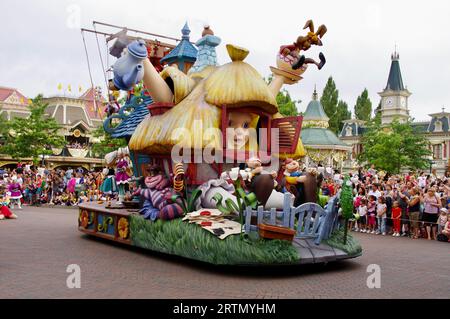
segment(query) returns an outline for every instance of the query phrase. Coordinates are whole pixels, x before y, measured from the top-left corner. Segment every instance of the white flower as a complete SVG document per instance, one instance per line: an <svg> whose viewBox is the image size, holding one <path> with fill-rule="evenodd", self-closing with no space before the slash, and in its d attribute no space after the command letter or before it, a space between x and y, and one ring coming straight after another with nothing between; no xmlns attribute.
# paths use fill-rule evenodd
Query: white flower
<svg viewBox="0 0 450 319"><path fill-rule="evenodd" d="M249 173L247 171L243 170L242 170L241 169L240 174L243 179L243 180L247 180L249 177Z"/></svg>
<svg viewBox="0 0 450 319"><path fill-rule="evenodd" d="M230 176L231 180L236 181L239 177L239 170L240 170L238 166L237 168L233 168L229 173L229 178Z"/></svg>

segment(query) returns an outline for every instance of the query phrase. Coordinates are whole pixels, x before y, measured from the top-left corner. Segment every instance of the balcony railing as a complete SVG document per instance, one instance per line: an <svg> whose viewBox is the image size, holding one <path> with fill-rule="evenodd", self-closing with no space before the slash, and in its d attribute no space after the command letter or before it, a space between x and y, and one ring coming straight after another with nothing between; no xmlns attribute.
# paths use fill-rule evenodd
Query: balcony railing
<svg viewBox="0 0 450 319"><path fill-rule="evenodd" d="M89 151L89 149L79 148L67 148L68 151L71 156L77 158L84 158L88 155Z"/></svg>

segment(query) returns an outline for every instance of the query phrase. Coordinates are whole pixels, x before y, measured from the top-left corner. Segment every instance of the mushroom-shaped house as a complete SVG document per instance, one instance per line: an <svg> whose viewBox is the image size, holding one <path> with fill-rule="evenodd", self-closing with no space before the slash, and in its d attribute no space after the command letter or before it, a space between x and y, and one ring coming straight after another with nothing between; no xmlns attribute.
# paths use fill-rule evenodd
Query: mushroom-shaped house
<svg viewBox="0 0 450 319"><path fill-rule="evenodd" d="M139 125L130 139L129 146L132 151L149 155L155 161L167 168L171 166L172 152L175 145L179 155L194 154L196 150L209 150L208 154L214 154L215 161L211 163L188 161L193 163L187 169L191 184L200 184L211 178L217 178L222 172L233 166L238 159L245 159L252 155L261 157L274 156L282 159L288 157L298 158L304 156L305 152L300 139L301 117L283 117L278 111L277 103L271 90L260 74L250 65L244 61L249 52L245 49L231 45L226 46L232 62L221 66L208 66L200 72L185 74L175 66L168 66L160 74L173 93L172 101L160 103L156 102L149 106L150 113ZM259 144L264 144L264 155L260 151ZM272 132L278 132L278 137L272 136ZM228 161L229 165L223 164Z"/></svg>

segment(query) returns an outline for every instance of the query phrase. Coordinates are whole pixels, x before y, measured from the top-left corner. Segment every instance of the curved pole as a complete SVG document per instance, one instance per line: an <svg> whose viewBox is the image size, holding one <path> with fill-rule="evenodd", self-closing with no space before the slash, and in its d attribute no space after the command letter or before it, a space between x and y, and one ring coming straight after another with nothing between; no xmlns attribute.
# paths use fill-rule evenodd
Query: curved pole
<svg viewBox="0 0 450 319"><path fill-rule="evenodd" d="M284 84L285 80L283 76L277 74L273 74L273 78L270 84L269 85L269 89L272 93L274 97L276 97Z"/></svg>
<svg viewBox="0 0 450 319"><path fill-rule="evenodd" d="M157 71L151 63L149 59L144 59L143 63L144 67L144 74L143 81L152 98L154 102L169 103L173 103L173 94L169 87L162 77L161 77Z"/></svg>

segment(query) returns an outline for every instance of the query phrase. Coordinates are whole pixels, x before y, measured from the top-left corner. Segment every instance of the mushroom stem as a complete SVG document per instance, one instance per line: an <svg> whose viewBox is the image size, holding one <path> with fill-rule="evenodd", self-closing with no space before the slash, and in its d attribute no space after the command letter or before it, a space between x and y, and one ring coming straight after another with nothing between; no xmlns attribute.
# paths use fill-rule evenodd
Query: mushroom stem
<svg viewBox="0 0 450 319"><path fill-rule="evenodd" d="M152 98L154 102L169 103L173 102L173 94L169 87L162 77L161 77L157 71L151 63L149 59L145 59L143 63L144 67L144 74L143 81Z"/></svg>

